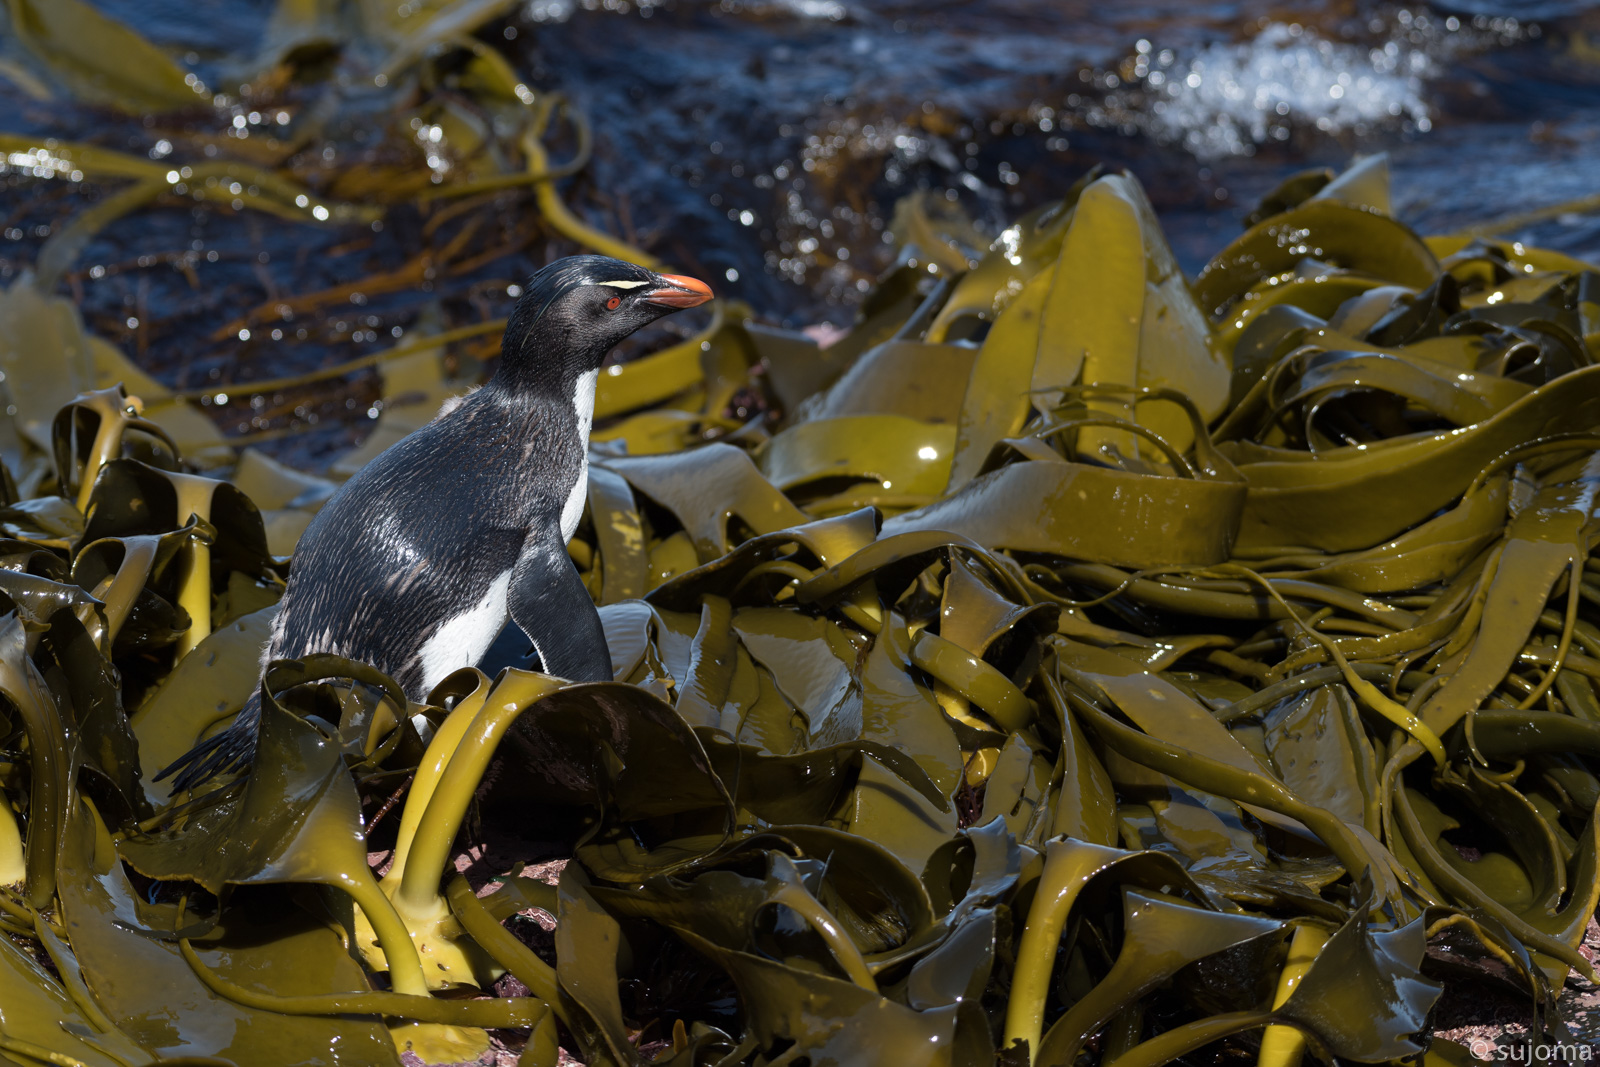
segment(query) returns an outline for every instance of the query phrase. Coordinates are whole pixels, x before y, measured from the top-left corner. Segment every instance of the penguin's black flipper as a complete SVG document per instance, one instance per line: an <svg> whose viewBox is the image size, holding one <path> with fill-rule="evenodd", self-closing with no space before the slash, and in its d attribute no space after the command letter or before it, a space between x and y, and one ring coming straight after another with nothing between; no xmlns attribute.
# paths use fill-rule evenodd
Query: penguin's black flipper
<svg viewBox="0 0 1600 1067"><path fill-rule="evenodd" d="M609 681L613 679L610 655L600 617L554 526L535 531L525 544L513 570L508 593L509 614L537 648L545 673L580 682Z"/></svg>
<svg viewBox="0 0 1600 1067"><path fill-rule="evenodd" d="M192 748L159 772L154 781L160 781L176 773L171 792L176 793L195 787L222 773L248 766L254 759L261 716L260 697L258 691L251 696L244 707L228 727Z"/></svg>

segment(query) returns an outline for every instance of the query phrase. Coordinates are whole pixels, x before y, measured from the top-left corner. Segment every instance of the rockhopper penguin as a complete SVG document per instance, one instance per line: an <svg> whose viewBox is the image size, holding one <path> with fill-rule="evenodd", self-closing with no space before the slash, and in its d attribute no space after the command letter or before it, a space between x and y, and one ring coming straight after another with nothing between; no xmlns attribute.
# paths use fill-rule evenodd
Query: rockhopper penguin
<svg viewBox="0 0 1600 1067"><path fill-rule="evenodd" d="M510 616L532 641L548 673L577 681L611 681L610 659L599 616L565 549L583 514L587 485L587 451L600 363L619 341L661 316L712 299L704 282L588 254L558 260L534 274L508 320L498 371L490 381L384 452L350 479L308 525L294 553L290 577L262 662L325 652L368 663L392 676L412 699L420 700L448 674L479 662ZM178 774L174 789L186 788L252 760L261 710L254 696L232 725L179 758L160 775Z"/></svg>

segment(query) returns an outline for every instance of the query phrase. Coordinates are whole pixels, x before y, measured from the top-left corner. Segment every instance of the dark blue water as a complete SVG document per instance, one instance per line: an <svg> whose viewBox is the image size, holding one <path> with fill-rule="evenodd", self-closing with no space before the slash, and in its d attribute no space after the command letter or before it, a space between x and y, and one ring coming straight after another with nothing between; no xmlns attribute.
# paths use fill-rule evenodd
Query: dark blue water
<svg viewBox="0 0 1600 1067"><path fill-rule="evenodd" d="M739 290L778 318L824 313L810 296L843 299L882 262L872 251L896 196L912 188L950 189L988 226L1055 193L1095 161L1134 168L1169 219L1182 258L1196 268L1228 234L1249 200L1286 171L1310 163L1342 164L1356 152L1391 151L1402 212L1419 227L1439 230L1600 190L1600 22L1587 2L1462 0L1437 6L1322 2L1294 5L1295 21L1274 3L1143 2L1120 4L1034 0L898 3L879 0L774 0L653 3L535 0L485 33L514 56L533 85L564 89L587 109L601 137L591 180L610 197L624 198L634 228L668 233L677 258L723 278L736 270ZM265 0L99 0L100 6L213 70L256 46L271 14ZM1568 220L1527 235L1581 253L1598 251L1593 220ZM1331 100L1342 74L1353 84Z"/></svg>

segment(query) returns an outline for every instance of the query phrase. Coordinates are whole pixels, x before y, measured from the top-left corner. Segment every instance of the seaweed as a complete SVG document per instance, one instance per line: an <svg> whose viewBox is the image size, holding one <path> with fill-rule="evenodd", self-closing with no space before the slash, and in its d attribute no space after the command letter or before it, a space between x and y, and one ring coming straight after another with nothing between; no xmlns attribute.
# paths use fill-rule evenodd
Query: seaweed
<svg viewBox="0 0 1600 1067"><path fill-rule="evenodd" d="M972 229L915 201L901 209L925 259L886 272L848 335L829 346L750 322L750 309L722 300L703 330L601 375L586 514L569 552L601 610L616 680L574 685L520 665L457 672L417 704L371 667L329 656L258 664L299 531L347 474L473 383L473 364L445 358L449 346L499 331L492 317L294 377L172 391L87 329L55 288L87 233L162 197L199 196L331 226L366 224L397 203L471 204L480 193L523 187L562 239L653 263L568 210L558 184L583 163L551 167L542 137L571 104L531 89L472 30L507 4L332 5L284 2L250 77L330 43L392 100L464 63L478 104L518 118L447 182L343 174L319 193L265 159L171 168L88 145L54 143L51 157L124 188L79 217L0 300L4 501L0 508L0 1056L21 1063L396 1063L407 1046L430 1062L474 1059L495 1039L541 1065L569 1053L591 1064L1168 1064L1210 1047L1278 1067L1319 1060L1460 1062L1462 1048L1429 1032L1445 984L1498 981L1529 999L1535 1040L1572 1040L1555 1005L1569 972L1597 978L1580 946L1600 900L1600 584L1594 559L1600 411L1600 278L1586 263L1482 236L1419 237L1391 216L1382 162L1287 181L1190 285L1133 177L1093 172L969 257ZM195 404L204 397L307 386L377 366L387 401L371 438L323 477L234 450ZM88 73L55 8L15 1L10 12L48 76L94 100L115 89L135 108L192 107L193 88L130 45L127 68ZM149 774L224 724L256 692L263 705L261 752L252 771L170 797ZM420 285L466 247L290 303L293 312ZM222 333L261 329L274 307L253 309ZM566 862L534 879L524 862L553 852ZM484 859L489 840L510 841L516 860Z"/></svg>

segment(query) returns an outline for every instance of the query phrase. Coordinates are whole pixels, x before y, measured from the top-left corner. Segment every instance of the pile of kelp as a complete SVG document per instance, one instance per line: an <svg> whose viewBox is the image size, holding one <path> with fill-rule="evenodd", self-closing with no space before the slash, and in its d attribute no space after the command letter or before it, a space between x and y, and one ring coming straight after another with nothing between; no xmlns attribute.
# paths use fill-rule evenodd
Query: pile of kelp
<svg viewBox="0 0 1600 1067"><path fill-rule="evenodd" d="M1287 181L1191 285L1179 272L1137 181L1094 174L1006 230L975 263L911 202L896 224L912 242L834 345L759 326L725 302L704 333L602 376L586 515L570 554L601 607L618 681L573 686L531 671L458 672L417 706L371 668L329 656L259 666L296 535L335 486L248 452L236 460L205 419L85 329L52 285L88 232L141 203L186 194L328 221L370 215L299 191L277 172L156 175L102 149L54 144L45 159L133 178L125 194L54 238L37 272L1 296L0 763L0 1064L395 1064L407 1043L431 1063L520 1048L523 1063L656 1064L1160 1064L1245 1056L1267 1067L1317 1060L1461 1062L1465 1049L1427 1036L1444 982L1492 982L1527 996L1534 1040L1570 1038L1555 1001L1570 970L1596 977L1578 948L1600 897L1600 566L1591 561L1600 474L1600 278L1586 264L1505 241L1418 237L1390 217L1383 161ZM466 30L506 4L443 4L376 69L398 83L448 41L538 129L543 106ZM153 776L260 687L264 723L254 772L175 797ZM440 336L379 355L392 405L350 468L430 414L447 393ZM618 250L564 212L534 132L515 171L474 181L533 184L541 210L576 242ZM553 885L510 863L472 881L458 873L490 841L551 845L571 858ZM41 36L76 0L11 1L12 22ZM308 26L321 4L285 3Z"/></svg>
<svg viewBox="0 0 1600 1067"><path fill-rule="evenodd" d="M703 337L629 365L625 381L693 379L678 401L618 418L597 433L586 520L570 552L600 603L619 681L572 686L529 671L459 672L416 707L371 668L326 656L267 670L261 752L252 775L200 796L169 798L151 775L245 701L289 559L273 556L253 493L279 517L326 497L255 456L228 483L185 471L169 436L116 387L84 395L54 417L50 471L1 510L0 734L5 742L0 896L0 1052L15 1062L138 1064L173 1054L245 1063L395 1062L389 1033L436 1059L476 1055L488 1030L526 1030L525 1063L554 1063L562 1039L588 1063L942 1063L1159 1064L1229 1041L1273 1067L1310 1055L1374 1062L1418 1053L1443 979L1496 980L1525 988L1549 1032L1563 1037L1553 1004L1597 903L1600 638L1591 552L1600 451L1600 279L1581 264L1512 244L1419 239L1383 213L1384 172L1379 164L1291 182L1191 286L1176 269L1139 187L1123 175L1090 179L1008 229L969 271L930 270L909 258L873 292L853 333L827 349L721 315ZM508 871L480 898L451 859L498 818L515 835L561 825L574 855L554 886ZM361 796L404 796L391 867L380 882L369 867ZM553 966L502 923L536 906L555 915ZM753 381L788 418L740 425L718 414ZM473 997L509 973L527 995Z"/></svg>

